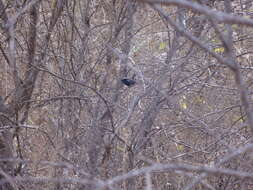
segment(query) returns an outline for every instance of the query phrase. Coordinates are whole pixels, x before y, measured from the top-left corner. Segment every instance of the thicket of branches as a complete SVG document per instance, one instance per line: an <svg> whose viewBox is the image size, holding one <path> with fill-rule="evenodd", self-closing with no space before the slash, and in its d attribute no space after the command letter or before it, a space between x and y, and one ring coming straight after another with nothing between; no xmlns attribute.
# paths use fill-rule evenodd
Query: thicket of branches
<svg viewBox="0 0 253 190"><path fill-rule="evenodd" d="M253 58L253 2L249 0L220 1L210 0L57 0L50 1L39 0L0 0L0 70L1 74L0 93L0 190L37 189L46 189L129 190L140 189L151 190L230 189L252 189L253 173L252 141L253 127L252 96ZM123 77L137 81L131 88L122 83Z"/></svg>

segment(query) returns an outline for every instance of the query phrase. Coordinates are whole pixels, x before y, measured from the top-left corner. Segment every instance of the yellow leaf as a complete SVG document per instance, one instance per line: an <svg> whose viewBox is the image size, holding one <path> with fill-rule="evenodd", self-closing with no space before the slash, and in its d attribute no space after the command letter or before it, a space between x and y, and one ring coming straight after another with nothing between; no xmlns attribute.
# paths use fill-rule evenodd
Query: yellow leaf
<svg viewBox="0 0 253 190"><path fill-rule="evenodd" d="M193 102L197 104L202 104L206 103L203 97L201 96L197 96L195 97Z"/></svg>
<svg viewBox="0 0 253 190"><path fill-rule="evenodd" d="M166 43L165 42L161 42L159 45L159 50L164 50L166 47Z"/></svg>
<svg viewBox="0 0 253 190"><path fill-rule="evenodd" d="M233 29L239 29L238 25L234 24L232 26Z"/></svg>
<svg viewBox="0 0 253 190"><path fill-rule="evenodd" d="M182 101L180 103L180 107L183 109L187 109L187 107L188 107L186 102Z"/></svg>
<svg viewBox="0 0 253 190"><path fill-rule="evenodd" d="M187 109L187 105L184 101L181 105L181 106L183 109Z"/></svg>
<svg viewBox="0 0 253 190"><path fill-rule="evenodd" d="M186 97L183 95L181 99L179 100L179 104L182 109L187 109L188 106L186 101Z"/></svg>
<svg viewBox="0 0 253 190"><path fill-rule="evenodd" d="M184 145L177 145L177 150L180 151L184 151Z"/></svg>
<svg viewBox="0 0 253 190"><path fill-rule="evenodd" d="M232 122L236 122L245 123L246 120L246 116L238 115L236 114L231 117L231 119L234 121Z"/></svg>
<svg viewBox="0 0 253 190"><path fill-rule="evenodd" d="M124 148L119 146L117 146L116 149L121 152L124 152Z"/></svg>
<svg viewBox="0 0 253 190"><path fill-rule="evenodd" d="M218 47L220 48L216 48L213 50L217 53L222 53L226 50L222 47Z"/></svg>
<svg viewBox="0 0 253 190"><path fill-rule="evenodd" d="M246 118L242 116L241 115L238 119L237 117L237 121L242 122L240 123L244 123Z"/></svg>

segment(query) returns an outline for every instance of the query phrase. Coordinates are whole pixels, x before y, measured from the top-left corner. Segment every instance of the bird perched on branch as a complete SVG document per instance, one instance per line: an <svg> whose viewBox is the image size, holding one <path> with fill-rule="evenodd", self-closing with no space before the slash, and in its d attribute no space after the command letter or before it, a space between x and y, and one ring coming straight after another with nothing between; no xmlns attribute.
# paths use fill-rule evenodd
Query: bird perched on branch
<svg viewBox="0 0 253 190"><path fill-rule="evenodd" d="M131 87L137 82L135 80L126 78L122 78L124 79L121 79L121 82L125 85L129 87Z"/></svg>

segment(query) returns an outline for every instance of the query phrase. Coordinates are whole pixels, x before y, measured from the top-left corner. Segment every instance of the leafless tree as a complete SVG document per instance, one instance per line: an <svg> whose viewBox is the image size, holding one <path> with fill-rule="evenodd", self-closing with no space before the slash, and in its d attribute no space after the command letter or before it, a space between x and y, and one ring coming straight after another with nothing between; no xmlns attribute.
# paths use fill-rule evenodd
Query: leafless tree
<svg viewBox="0 0 253 190"><path fill-rule="evenodd" d="M219 1L211 0L190 1L186 0L93 0L56 0L52 1L32 0L12 1L0 0L0 59L1 63L0 108L0 189L6 190L19 189L85 189L89 190L108 189L122 189L126 190L141 189L149 190L154 189L251 189L253 176L252 161L252 143L253 121L251 98L252 98L252 31L253 23L251 11L253 5L250 0ZM126 85L122 82L123 78L134 81L132 85Z"/></svg>

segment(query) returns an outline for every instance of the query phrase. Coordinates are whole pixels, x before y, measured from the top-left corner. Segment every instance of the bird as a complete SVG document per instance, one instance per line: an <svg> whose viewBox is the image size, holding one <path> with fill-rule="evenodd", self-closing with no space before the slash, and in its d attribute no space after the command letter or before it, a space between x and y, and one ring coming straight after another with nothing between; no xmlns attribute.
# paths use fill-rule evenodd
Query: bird
<svg viewBox="0 0 253 190"><path fill-rule="evenodd" d="M120 80L122 81L121 82L125 85L129 87L133 87L131 86L135 85L136 81L132 79L124 78Z"/></svg>

